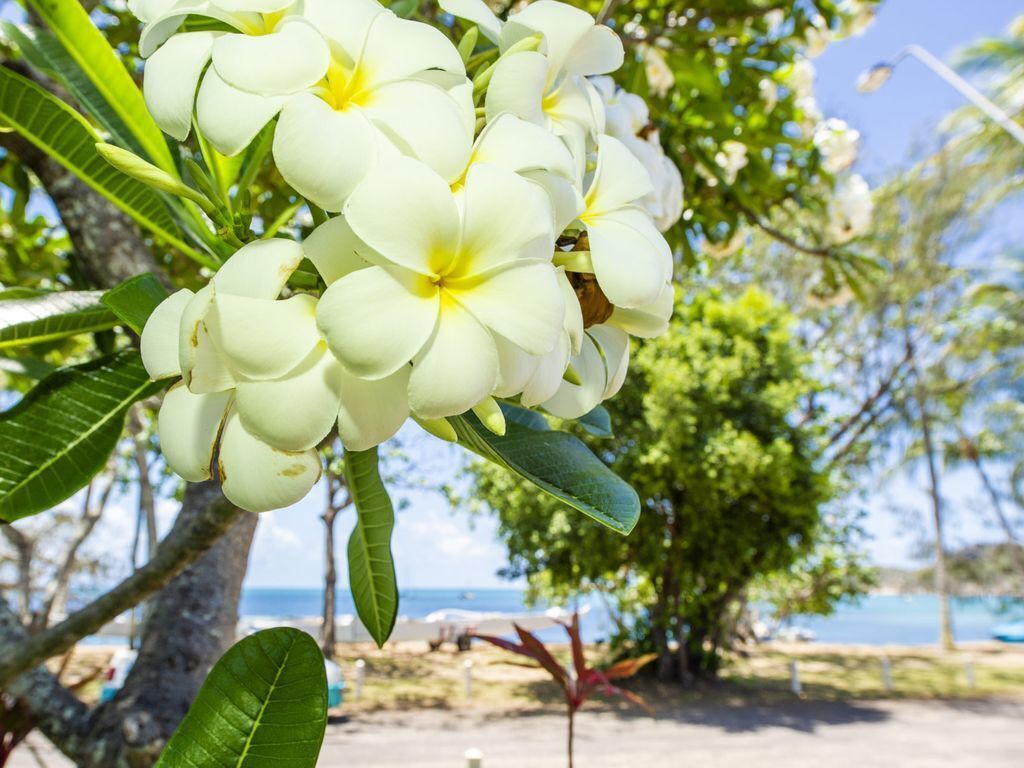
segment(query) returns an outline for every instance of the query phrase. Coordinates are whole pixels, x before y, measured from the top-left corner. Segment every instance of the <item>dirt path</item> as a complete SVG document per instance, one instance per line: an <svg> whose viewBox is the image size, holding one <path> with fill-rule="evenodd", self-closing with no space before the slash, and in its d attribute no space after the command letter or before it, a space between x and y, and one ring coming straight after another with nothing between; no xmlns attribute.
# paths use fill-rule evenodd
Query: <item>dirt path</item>
<svg viewBox="0 0 1024 768"><path fill-rule="evenodd" d="M737 706L685 707L654 720L606 712L582 714L578 721L577 768L670 768L756 765L760 768L968 768L1016 768L1024 763L1024 701L959 701L955 702L871 701L865 702L799 702L769 706ZM463 768L465 749L475 746L484 752L483 768L562 768L564 762L565 719L551 714L520 714L511 718L467 712L424 710L413 712L365 713L330 723L319 767L329 768ZM60 768L71 765L39 737L33 739L47 767ZM10 768L38 768L38 764L26 751L17 751Z"/></svg>

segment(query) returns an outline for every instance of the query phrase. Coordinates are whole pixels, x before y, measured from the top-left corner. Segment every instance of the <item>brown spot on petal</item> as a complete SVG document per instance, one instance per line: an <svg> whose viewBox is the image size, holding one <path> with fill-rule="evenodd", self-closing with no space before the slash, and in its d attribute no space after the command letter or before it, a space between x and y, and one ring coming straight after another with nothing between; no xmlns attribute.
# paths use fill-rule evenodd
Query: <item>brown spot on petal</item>
<svg viewBox="0 0 1024 768"><path fill-rule="evenodd" d="M305 473L305 466L302 464L294 464L282 469L278 474L284 477L298 477Z"/></svg>

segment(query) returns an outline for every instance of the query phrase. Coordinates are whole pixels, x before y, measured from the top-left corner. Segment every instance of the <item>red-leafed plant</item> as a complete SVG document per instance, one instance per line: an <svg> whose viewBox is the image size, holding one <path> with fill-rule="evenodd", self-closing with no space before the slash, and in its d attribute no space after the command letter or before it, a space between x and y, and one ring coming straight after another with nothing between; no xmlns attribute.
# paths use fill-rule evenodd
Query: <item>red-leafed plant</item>
<svg viewBox="0 0 1024 768"><path fill-rule="evenodd" d="M655 712L642 697L635 693L613 685L612 681L631 677L642 667L654 659L657 654L649 654L637 658L620 661L604 669L588 666L580 633L578 615L574 614L570 624L561 623L570 639L572 654L571 670L562 666L538 638L518 625L513 625L520 639L520 644L499 637L479 634L473 636L509 651L532 659L545 669L562 688L566 699L568 718L568 767L573 767L574 721L575 714L593 693L602 692L607 696L618 695L640 706L653 717Z"/></svg>

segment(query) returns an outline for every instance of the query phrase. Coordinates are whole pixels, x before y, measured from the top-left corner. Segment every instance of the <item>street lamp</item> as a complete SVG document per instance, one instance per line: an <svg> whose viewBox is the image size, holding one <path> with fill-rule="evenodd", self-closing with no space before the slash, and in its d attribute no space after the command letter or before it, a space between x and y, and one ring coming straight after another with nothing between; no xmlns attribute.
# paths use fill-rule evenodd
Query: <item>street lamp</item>
<svg viewBox="0 0 1024 768"><path fill-rule="evenodd" d="M903 49L888 61L879 63L862 73L857 79L857 89L863 93L869 93L879 90L891 77L897 64L908 55L916 58L955 89L968 100L984 112L1020 143L1024 145L1024 126L1018 123L1008 114L981 93L944 63L919 45L912 44Z"/></svg>

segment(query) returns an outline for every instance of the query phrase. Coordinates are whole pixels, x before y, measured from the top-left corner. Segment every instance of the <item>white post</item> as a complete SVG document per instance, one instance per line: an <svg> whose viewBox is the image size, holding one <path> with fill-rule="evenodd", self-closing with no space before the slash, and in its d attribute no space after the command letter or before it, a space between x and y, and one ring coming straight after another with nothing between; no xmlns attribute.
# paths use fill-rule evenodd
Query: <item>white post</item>
<svg viewBox="0 0 1024 768"><path fill-rule="evenodd" d="M356 672L355 699L357 701L361 700L363 693L363 689L365 681L365 669L366 665L364 659L359 659L355 662Z"/></svg>
<svg viewBox="0 0 1024 768"><path fill-rule="evenodd" d="M802 695L802 687L799 676L798 666L796 660L790 660L791 690L796 695Z"/></svg>
<svg viewBox="0 0 1024 768"><path fill-rule="evenodd" d="M881 660L881 666L883 686L886 692L892 692L893 688L892 674L891 659L887 656L883 656Z"/></svg>
<svg viewBox="0 0 1024 768"><path fill-rule="evenodd" d="M468 659L463 663L464 675L464 692L467 699L472 698L472 673L473 661Z"/></svg>
<svg viewBox="0 0 1024 768"><path fill-rule="evenodd" d="M464 756L467 762L467 768L482 768L483 753L478 748L470 748L465 751Z"/></svg>
<svg viewBox="0 0 1024 768"><path fill-rule="evenodd" d="M973 663L973 659L968 655L964 660L964 668L966 685L968 689L974 689L976 685L975 672Z"/></svg>

